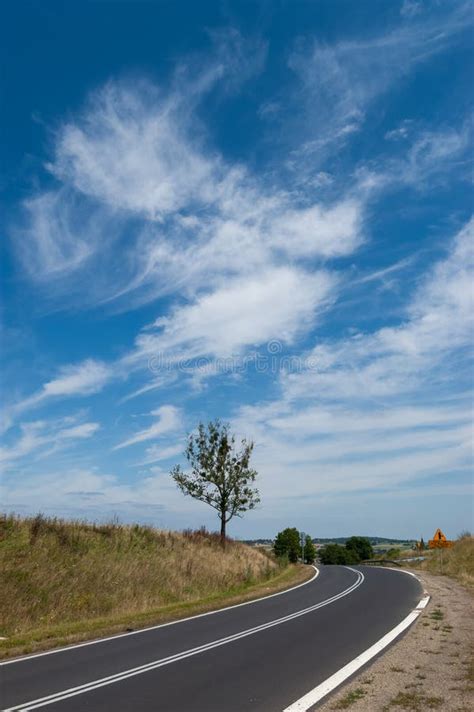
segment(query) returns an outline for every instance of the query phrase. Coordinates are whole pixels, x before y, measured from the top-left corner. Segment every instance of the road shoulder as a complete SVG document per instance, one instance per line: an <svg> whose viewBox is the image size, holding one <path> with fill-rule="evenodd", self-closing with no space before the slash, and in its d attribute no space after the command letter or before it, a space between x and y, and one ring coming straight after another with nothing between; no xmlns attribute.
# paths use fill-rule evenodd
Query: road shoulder
<svg viewBox="0 0 474 712"><path fill-rule="evenodd" d="M473 598L472 593L452 579L420 572L419 577L431 597L430 603L407 634L396 643L383 655L324 702L314 708L321 712L330 712L347 709L356 712L396 712L406 710L417 712L434 709L452 712L467 712L474 709L474 674L472 658L472 646L474 627L472 615L473 609Z"/></svg>

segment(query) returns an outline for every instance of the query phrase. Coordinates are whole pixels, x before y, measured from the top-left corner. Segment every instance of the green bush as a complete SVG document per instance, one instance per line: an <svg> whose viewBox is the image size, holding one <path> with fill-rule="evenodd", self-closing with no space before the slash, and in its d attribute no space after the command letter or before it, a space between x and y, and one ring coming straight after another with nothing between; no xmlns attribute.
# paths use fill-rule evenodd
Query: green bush
<svg viewBox="0 0 474 712"><path fill-rule="evenodd" d="M319 551L319 556L321 563L328 565L332 565L336 564L340 565L355 564L359 562L359 558L356 552L338 544L329 544Z"/></svg>
<svg viewBox="0 0 474 712"><path fill-rule="evenodd" d="M346 542L344 547L338 544L327 544L319 553L319 557L322 564L337 564L341 565L356 564L364 560L372 558L373 554L373 549L369 541L366 537L352 536Z"/></svg>
<svg viewBox="0 0 474 712"><path fill-rule="evenodd" d="M345 548L355 553L360 561L369 559L373 557L373 550L372 546L369 541L366 537L356 536L352 536L346 541Z"/></svg>

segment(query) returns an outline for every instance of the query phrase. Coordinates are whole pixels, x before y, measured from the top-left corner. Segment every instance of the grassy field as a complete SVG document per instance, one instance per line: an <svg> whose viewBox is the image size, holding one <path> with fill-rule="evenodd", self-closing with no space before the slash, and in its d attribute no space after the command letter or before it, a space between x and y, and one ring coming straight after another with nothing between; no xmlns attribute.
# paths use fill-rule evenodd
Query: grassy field
<svg viewBox="0 0 474 712"><path fill-rule="evenodd" d="M446 575L456 579L465 586L470 588L474 588L474 537L467 535L463 535L456 540L453 547L449 549L443 549L427 550L424 554L427 558L422 562L418 562L409 565L436 574Z"/></svg>
<svg viewBox="0 0 474 712"><path fill-rule="evenodd" d="M263 595L273 587L282 588L309 575L306 569L292 567L282 570L274 560L263 552L240 543L229 541L224 552L217 536L204 530L179 533L157 530L147 526L99 525L53 519L0 516L0 568L2 572L0 603L0 635L7 640L0 640L0 655L10 651L21 652L132 627L137 627L219 606L243 596Z"/></svg>

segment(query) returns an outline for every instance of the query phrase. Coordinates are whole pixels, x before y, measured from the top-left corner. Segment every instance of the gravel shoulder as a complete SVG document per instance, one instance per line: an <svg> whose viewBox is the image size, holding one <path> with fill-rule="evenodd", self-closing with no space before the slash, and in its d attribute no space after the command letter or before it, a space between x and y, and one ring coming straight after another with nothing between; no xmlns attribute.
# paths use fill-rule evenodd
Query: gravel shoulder
<svg viewBox="0 0 474 712"><path fill-rule="evenodd" d="M431 596L430 603L407 633L384 654L323 703L314 708L321 712L330 712L349 709L354 712L396 712L406 710L418 712L437 709L446 712L469 712L474 709L473 618L473 594L451 578L419 572L418 575L425 589Z"/></svg>

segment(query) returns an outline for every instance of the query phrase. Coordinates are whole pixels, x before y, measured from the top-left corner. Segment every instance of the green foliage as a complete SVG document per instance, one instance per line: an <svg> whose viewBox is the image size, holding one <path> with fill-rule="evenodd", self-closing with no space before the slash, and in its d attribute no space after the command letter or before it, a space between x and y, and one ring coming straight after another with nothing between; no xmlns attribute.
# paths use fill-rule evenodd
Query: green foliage
<svg viewBox="0 0 474 712"><path fill-rule="evenodd" d="M333 709L336 710L348 709L355 703L359 700L363 698L368 693L362 688L357 688L357 689L349 691L341 700L334 705Z"/></svg>
<svg viewBox="0 0 474 712"><path fill-rule="evenodd" d="M352 536L347 540L345 545L348 550L355 553L359 561L366 560L372 558L373 554L373 549L371 544L368 538L359 536Z"/></svg>
<svg viewBox="0 0 474 712"><path fill-rule="evenodd" d="M339 544L327 544L319 553L319 557L322 564L337 564L341 565L356 564L373 556L373 550L369 540L366 537L352 536L346 542L344 547Z"/></svg>
<svg viewBox="0 0 474 712"><path fill-rule="evenodd" d="M359 562L359 559L356 552L338 544L329 544L319 551L319 556L321 563L328 565L335 564L342 565L355 564Z"/></svg>
<svg viewBox="0 0 474 712"><path fill-rule="evenodd" d="M301 555L301 544L299 531L294 527L292 528L287 528L277 534L277 536L275 540L273 549L276 557L278 558L286 556L291 563L296 563Z"/></svg>
<svg viewBox="0 0 474 712"><path fill-rule="evenodd" d="M292 528L287 528L278 533L275 539L273 549L275 555L279 560L286 559L292 563L296 563L300 558L303 553L304 556L304 563L311 564L315 561L316 555L316 549L313 543L310 535L305 535L304 546L302 548L302 534L294 527Z"/></svg>
<svg viewBox="0 0 474 712"><path fill-rule="evenodd" d="M171 476L184 494L204 502L217 510L221 523L221 540L224 545L226 534L226 524L235 516L241 517L244 512L254 508L260 501L258 490L252 486L258 473L249 466L254 443L248 443L244 438L241 442L241 450L237 452L235 448L235 436L229 433L229 425L216 420L205 426L200 422L196 433L189 436L185 454L192 471L186 474L178 465L171 472Z"/></svg>
<svg viewBox="0 0 474 712"><path fill-rule="evenodd" d="M316 556L316 549L309 534L305 536L304 554L304 560L306 564L313 564L315 560Z"/></svg>
<svg viewBox="0 0 474 712"><path fill-rule="evenodd" d="M397 548L392 548L387 550L384 556L384 558L389 559L396 559L400 557L401 555L401 550Z"/></svg>

